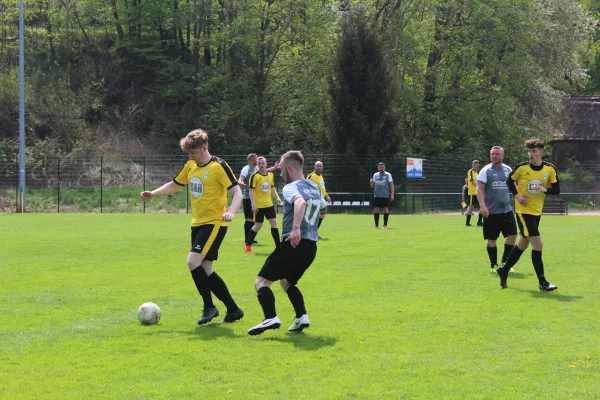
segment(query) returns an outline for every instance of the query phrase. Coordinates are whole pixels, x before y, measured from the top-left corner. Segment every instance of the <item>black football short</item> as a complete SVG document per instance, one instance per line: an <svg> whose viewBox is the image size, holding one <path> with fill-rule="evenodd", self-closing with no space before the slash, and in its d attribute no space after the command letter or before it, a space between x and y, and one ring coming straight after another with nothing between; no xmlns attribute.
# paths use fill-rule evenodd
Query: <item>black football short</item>
<svg viewBox="0 0 600 400"><path fill-rule="evenodd" d="M468 198L467 203L470 207L471 205L479 207L479 204L478 199L476 195L469 195Z"/></svg>
<svg viewBox="0 0 600 400"><path fill-rule="evenodd" d="M217 260L218 256L218 251L227 231L227 226L205 225L200 226L193 226L191 229L191 237L192 247L190 251L195 253L199 253L205 256L205 260L212 261Z"/></svg>
<svg viewBox="0 0 600 400"><path fill-rule="evenodd" d="M489 214L489 216L483 220L483 237L487 240L497 240L501 232L504 238L517 234L517 228L513 212L510 211L506 213Z"/></svg>
<svg viewBox="0 0 600 400"><path fill-rule="evenodd" d="M254 215L255 222L259 223L263 223L265 218L268 220L276 218L276 214L274 206L269 206L271 207L262 208L258 208L258 212Z"/></svg>
<svg viewBox="0 0 600 400"><path fill-rule="evenodd" d="M526 237L531 237L540 236L539 227L541 215L522 214L517 213L517 222L521 236Z"/></svg>
<svg viewBox="0 0 600 400"><path fill-rule="evenodd" d="M389 198L375 197L374 196L372 203L373 207L376 208L382 208L388 207L389 203Z"/></svg>
<svg viewBox="0 0 600 400"><path fill-rule="evenodd" d="M252 210L251 201L250 199L242 199L244 215L245 219L252 219L254 218L254 214Z"/></svg>
<svg viewBox="0 0 600 400"><path fill-rule="evenodd" d="M316 242L310 240L302 239L294 249L288 241L283 241L268 257L258 275L259 276L270 281L276 281L285 278L290 285L295 285L300 279L312 263L316 256L317 248Z"/></svg>

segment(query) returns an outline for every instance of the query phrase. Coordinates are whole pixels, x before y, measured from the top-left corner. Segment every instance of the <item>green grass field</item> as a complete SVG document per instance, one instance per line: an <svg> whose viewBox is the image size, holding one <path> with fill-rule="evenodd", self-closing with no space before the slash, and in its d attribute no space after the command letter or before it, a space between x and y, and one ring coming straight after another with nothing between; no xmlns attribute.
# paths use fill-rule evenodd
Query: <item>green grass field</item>
<svg viewBox="0 0 600 400"><path fill-rule="evenodd" d="M543 217L541 229L546 248L544 255L547 277L560 288L552 293L539 292L528 250L509 278L507 290L501 290L497 276L490 273L481 228L465 228L463 216L391 216L389 230L374 230L371 216L329 215L323 224L317 259L299 284L305 298L312 326L303 333L287 333L294 312L282 288L274 287L282 329L251 338L246 331L264 318L253 289L253 280L273 245L267 228L260 232L253 254L243 254L242 219L239 214L228 233L215 266L247 316L234 324L195 325L203 307L185 263L189 242L189 215L63 214L0 214L0 399L172 399L195 398L216 399L289 398L322 399L587 399L600 398L600 293L598 283L600 217ZM163 309L159 325L141 326L136 319L136 308L143 302L154 301ZM223 316L226 307L216 302Z"/></svg>

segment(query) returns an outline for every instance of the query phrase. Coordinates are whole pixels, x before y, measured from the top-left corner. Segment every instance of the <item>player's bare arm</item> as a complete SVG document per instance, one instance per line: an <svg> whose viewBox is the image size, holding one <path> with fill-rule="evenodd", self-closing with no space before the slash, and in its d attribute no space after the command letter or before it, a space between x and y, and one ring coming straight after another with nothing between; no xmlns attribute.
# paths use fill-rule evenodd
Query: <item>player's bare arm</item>
<svg viewBox="0 0 600 400"><path fill-rule="evenodd" d="M301 225L306 209L306 201L300 197L294 201L294 215L293 220L292 231L285 241L289 241L292 247L296 248L301 239Z"/></svg>
<svg viewBox="0 0 600 400"><path fill-rule="evenodd" d="M237 184L229 189L229 190L232 195L232 200L229 208L225 214L223 214L222 219L224 221L232 221L235 215L241 204L242 197L242 193L240 187Z"/></svg>
<svg viewBox="0 0 600 400"><path fill-rule="evenodd" d="M250 187L249 191L249 195L251 203L251 207L254 214L258 213L258 209L255 204L255 189L251 187Z"/></svg>
<svg viewBox="0 0 600 400"><path fill-rule="evenodd" d="M171 181L156 189L152 191L145 191L141 192L140 197L144 201L148 200L153 197L158 196L166 196L178 192L183 187L179 185L172 181Z"/></svg>
<svg viewBox="0 0 600 400"><path fill-rule="evenodd" d="M280 205L282 204L282 202L276 190L275 191L275 187L271 187L271 191L272 195L276 198L277 204Z"/></svg>
<svg viewBox="0 0 600 400"><path fill-rule="evenodd" d="M395 189L394 185L392 182L390 185L390 200L393 201L395 197L394 195Z"/></svg>
<svg viewBox="0 0 600 400"><path fill-rule="evenodd" d="M479 202L480 208L480 212L486 219L489 215L489 211L486 206L485 202L485 198L484 194L486 185L478 182L477 187L477 193L476 191L477 198Z"/></svg>

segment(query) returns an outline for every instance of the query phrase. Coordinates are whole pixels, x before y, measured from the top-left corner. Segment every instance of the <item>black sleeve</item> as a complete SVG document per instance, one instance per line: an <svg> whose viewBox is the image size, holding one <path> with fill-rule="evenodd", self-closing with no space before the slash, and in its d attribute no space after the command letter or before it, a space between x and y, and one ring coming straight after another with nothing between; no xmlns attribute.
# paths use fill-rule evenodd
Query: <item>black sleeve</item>
<svg viewBox="0 0 600 400"><path fill-rule="evenodd" d="M560 184L558 180L557 182L553 183L552 183L550 188L547 188L547 190L546 194L555 195L561 194L560 193Z"/></svg>
<svg viewBox="0 0 600 400"><path fill-rule="evenodd" d="M516 171L514 170L513 170L508 177L506 181L506 183L511 194L512 192L513 196L516 196L518 193L517 189L515 185L515 181L512 179L513 173Z"/></svg>

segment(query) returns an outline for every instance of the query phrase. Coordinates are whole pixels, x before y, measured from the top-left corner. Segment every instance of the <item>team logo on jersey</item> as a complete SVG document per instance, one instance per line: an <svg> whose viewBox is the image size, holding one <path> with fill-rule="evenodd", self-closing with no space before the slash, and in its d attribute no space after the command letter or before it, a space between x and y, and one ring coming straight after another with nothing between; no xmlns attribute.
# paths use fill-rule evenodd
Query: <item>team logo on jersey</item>
<svg viewBox="0 0 600 400"><path fill-rule="evenodd" d="M547 181L548 179L548 174L546 173L544 173L544 181Z"/></svg>
<svg viewBox="0 0 600 400"><path fill-rule="evenodd" d="M270 191L270 186L269 182L263 182L261 186L261 188L262 192L266 193Z"/></svg>
<svg viewBox="0 0 600 400"><path fill-rule="evenodd" d="M207 179L209 174L207 169L204 173L203 177L205 181Z"/></svg>
<svg viewBox="0 0 600 400"><path fill-rule="evenodd" d="M507 179L509 175L509 172L508 171L504 171L504 174Z"/></svg>
<svg viewBox="0 0 600 400"><path fill-rule="evenodd" d="M192 177L190 180L189 185L192 196L197 199L201 198L203 194L204 190L204 185L201 179L197 177Z"/></svg>
<svg viewBox="0 0 600 400"><path fill-rule="evenodd" d="M540 193L540 190L536 190L532 189L532 186L537 185L543 186L543 182L539 180L535 179L537 180L533 180L528 183L528 187L527 189L529 193L535 195Z"/></svg>

